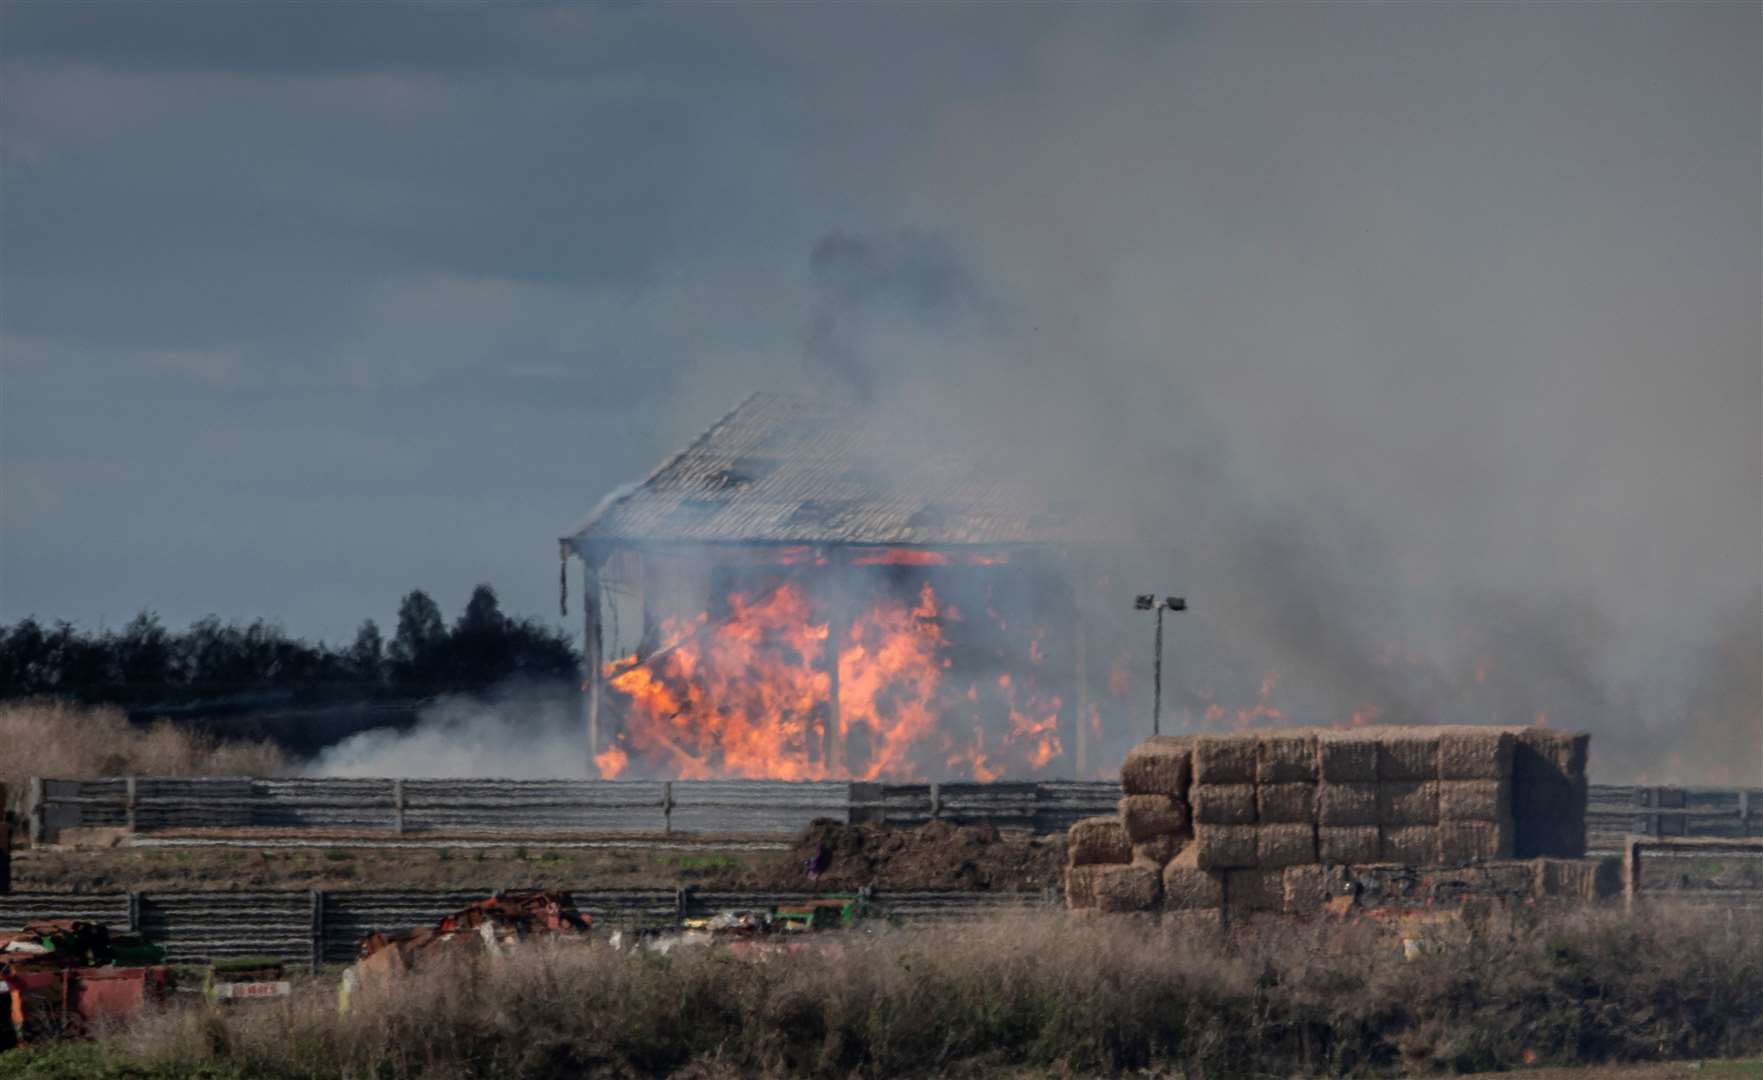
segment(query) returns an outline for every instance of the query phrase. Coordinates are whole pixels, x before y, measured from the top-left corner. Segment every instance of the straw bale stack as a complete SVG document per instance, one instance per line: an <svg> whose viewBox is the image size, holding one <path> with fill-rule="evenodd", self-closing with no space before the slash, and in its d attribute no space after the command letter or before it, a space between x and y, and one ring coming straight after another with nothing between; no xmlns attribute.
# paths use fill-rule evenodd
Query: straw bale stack
<svg viewBox="0 0 1763 1080"><path fill-rule="evenodd" d="M1440 735L1437 729L1408 727L1377 729L1377 777L1378 782L1436 780L1439 776Z"/></svg>
<svg viewBox="0 0 1763 1080"><path fill-rule="evenodd" d="M1179 910L1165 910L1161 916L1162 924L1180 934L1207 937L1215 937L1225 929L1224 908L1222 902L1214 907Z"/></svg>
<svg viewBox="0 0 1763 1080"><path fill-rule="evenodd" d="M1503 729L1457 726L1440 729L1437 778L1448 781L1485 780L1511 780L1514 768L1515 740L1511 732Z"/></svg>
<svg viewBox="0 0 1763 1080"><path fill-rule="evenodd" d="M1375 735L1363 730L1327 731L1318 734L1318 778L1325 784L1348 783L1371 783L1378 780L1378 744Z"/></svg>
<svg viewBox="0 0 1763 1080"><path fill-rule="evenodd" d="M1294 865L1286 868L1282 874L1282 910L1287 914L1299 915L1317 912L1331 897L1329 886L1329 873L1325 867L1318 865Z"/></svg>
<svg viewBox="0 0 1763 1080"><path fill-rule="evenodd" d="M1585 816L1588 790L1586 776L1589 735L1528 726L1515 732L1512 809L1516 824L1515 853L1522 858L1541 856L1580 858L1585 854Z"/></svg>
<svg viewBox="0 0 1763 1080"><path fill-rule="evenodd" d="M1132 862L1150 864L1160 869L1188 847L1189 836L1185 834L1165 834L1132 845Z"/></svg>
<svg viewBox="0 0 1763 1080"><path fill-rule="evenodd" d="M1317 858L1316 825L1307 824L1261 824L1257 830L1257 865L1263 868L1274 869L1315 863Z"/></svg>
<svg viewBox="0 0 1763 1080"><path fill-rule="evenodd" d="M1375 863L1380 859L1380 829L1374 825L1338 826L1321 825L1317 831L1319 860L1322 864L1339 866Z"/></svg>
<svg viewBox="0 0 1763 1080"><path fill-rule="evenodd" d="M1190 847L1175 858L1162 870L1163 906L1165 911L1212 909L1222 909L1225 892L1225 872L1200 867L1197 848Z"/></svg>
<svg viewBox="0 0 1763 1080"><path fill-rule="evenodd" d="M1379 861L1417 867L1436 865L1438 850L1439 826L1435 825L1400 825L1379 827Z"/></svg>
<svg viewBox="0 0 1763 1080"><path fill-rule="evenodd" d="M1161 836L1177 835L1186 832L1189 823L1187 806L1171 797L1163 795L1126 795L1119 802L1119 818L1130 841L1136 844Z"/></svg>
<svg viewBox="0 0 1763 1080"><path fill-rule="evenodd" d="M1451 726L1262 731L1154 738L1129 752L1121 773L1123 796L1114 817L1085 819L1072 827L1068 839L1067 900L1072 908L1141 912L1160 904L1165 913L1216 927L1223 911L1309 913L1328 901L1335 876L1378 870L1485 867L1526 855L1562 856L1561 867L1535 871L1538 893L1595 893L1596 867L1573 859L1584 852L1586 736L1531 728Z"/></svg>
<svg viewBox="0 0 1763 1080"><path fill-rule="evenodd" d="M1509 778L1487 780L1441 780L1438 785L1438 815L1441 821L1509 821L1512 817L1512 785Z"/></svg>
<svg viewBox="0 0 1763 1080"><path fill-rule="evenodd" d="M1577 901L1594 901L1613 898L1622 892L1620 859L1611 857L1595 859L1540 858L1535 860L1534 895L1540 899L1561 899Z"/></svg>
<svg viewBox="0 0 1763 1080"><path fill-rule="evenodd" d="M1318 790L1318 823L1323 826L1374 826L1378 824L1379 789L1376 783L1325 783Z"/></svg>
<svg viewBox="0 0 1763 1080"><path fill-rule="evenodd" d="M1190 798L1195 823L1210 825L1251 825L1257 821L1257 791L1253 784L1196 784L1190 788Z"/></svg>
<svg viewBox="0 0 1763 1080"><path fill-rule="evenodd" d="M1191 772L1191 740L1172 736L1155 736L1129 751L1121 768L1121 787L1126 795L1164 795L1180 800L1186 798Z"/></svg>
<svg viewBox="0 0 1763 1080"><path fill-rule="evenodd" d="M1439 819L1439 788L1437 780L1379 782L1377 790L1377 823L1381 826L1435 825Z"/></svg>
<svg viewBox="0 0 1763 1080"><path fill-rule="evenodd" d="M1252 784L1256 781L1259 752L1259 740L1253 734L1242 733L1233 735L1204 735L1196 738L1193 745L1193 785Z"/></svg>
<svg viewBox="0 0 1763 1080"><path fill-rule="evenodd" d="M1071 826L1067 834L1067 851L1068 865L1075 867L1088 865L1123 864L1130 862L1133 857L1131 843L1121 822L1115 817L1093 817L1080 820Z"/></svg>
<svg viewBox="0 0 1763 1080"><path fill-rule="evenodd" d="M1258 820L1264 823L1314 823L1317 819L1317 804L1318 788L1315 783L1289 782L1260 784L1255 790L1257 804L1256 808Z"/></svg>
<svg viewBox="0 0 1763 1080"><path fill-rule="evenodd" d="M1095 909L1113 913L1150 911L1157 907L1161 898L1161 876L1158 871L1142 864L1133 863L1125 865L1103 865L1095 868L1092 883Z"/></svg>
<svg viewBox="0 0 1763 1080"><path fill-rule="evenodd" d="M1208 869L1226 869L1252 867L1258 864L1258 828L1253 825L1219 825L1197 824L1195 828L1194 845L1199 866Z"/></svg>
<svg viewBox="0 0 1763 1080"><path fill-rule="evenodd" d="M1313 786L1318 777L1318 735L1312 731L1266 731L1257 740L1257 770L1255 781L1261 786L1300 783Z"/></svg>
<svg viewBox="0 0 1763 1080"><path fill-rule="evenodd" d="M1494 859L1508 859L1513 857L1514 825L1510 817L1497 820L1442 820L1438 826L1437 863L1444 866L1451 866Z"/></svg>
<svg viewBox="0 0 1763 1080"><path fill-rule="evenodd" d="M1284 906L1284 882L1282 870L1258 868L1230 869L1225 876L1225 892L1226 908L1232 915L1281 912Z"/></svg>
<svg viewBox="0 0 1763 1080"><path fill-rule="evenodd" d="M1087 864L1075 866L1068 866L1065 871L1064 882L1067 908L1075 910L1093 908L1096 903L1095 881L1099 872L1102 868L1102 864Z"/></svg>

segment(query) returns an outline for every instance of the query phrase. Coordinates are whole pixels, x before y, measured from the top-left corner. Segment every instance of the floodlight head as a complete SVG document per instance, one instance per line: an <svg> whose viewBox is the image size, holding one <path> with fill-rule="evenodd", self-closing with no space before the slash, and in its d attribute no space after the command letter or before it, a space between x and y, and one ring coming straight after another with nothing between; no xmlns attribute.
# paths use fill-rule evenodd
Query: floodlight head
<svg viewBox="0 0 1763 1080"><path fill-rule="evenodd" d="M1142 594L1135 597L1134 605L1136 610L1151 610L1157 606L1155 596L1151 594Z"/></svg>
<svg viewBox="0 0 1763 1080"><path fill-rule="evenodd" d="M1188 608L1185 598L1179 597L1167 597L1164 602L1166 607L1172 611L1184 611Z"/></svg>

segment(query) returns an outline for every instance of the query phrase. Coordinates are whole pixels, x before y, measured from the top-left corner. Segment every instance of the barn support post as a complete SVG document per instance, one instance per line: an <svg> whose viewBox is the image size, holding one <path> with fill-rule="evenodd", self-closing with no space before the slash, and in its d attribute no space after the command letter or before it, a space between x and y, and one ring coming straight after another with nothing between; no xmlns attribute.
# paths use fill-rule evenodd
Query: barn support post
<svg viewBox="0 0 1763 1080"><path fill-rule="evenodd" d="M594 760L601 750L600 718L603 689L603 649L599 569L594 559L583 550L582 606L584 619L584 684L589 774L593 775L597 768Z"/></svg>
<svg viewBox="0 0 1763 1080"><path fill-rule="evenodd" d="M131 775L125 779L126 806L125 811L125 822L127 833L134 834L137 830L137 814L138 802L137 779Z"/></svg>
<svg viewBox="0 0 1763 1080"><path fill-rule="evenodd" d="M317 975L324 958L325 933L324 916L324 901L325 893L319 889L312 889L309 893L310 915L309 927L310 939L310 948L309 961L311 973Z"/></svg>
<svg viewBox="0 0 1763 1080"><path fill-rule="evenodd" d="M29 817L29 841L32 848L40 848L45 842L45 785L42 777L32 777L30 781L28 813Z"/></svg>
<svg viewBox="0 0 1763 1080"><path fill-rule="evenodd" d="M1081 604L1074 595L1073 615L1075 703L1073 734L1076 779L1082 780L1088 773L1088 714L1087 637Z"/></svg>

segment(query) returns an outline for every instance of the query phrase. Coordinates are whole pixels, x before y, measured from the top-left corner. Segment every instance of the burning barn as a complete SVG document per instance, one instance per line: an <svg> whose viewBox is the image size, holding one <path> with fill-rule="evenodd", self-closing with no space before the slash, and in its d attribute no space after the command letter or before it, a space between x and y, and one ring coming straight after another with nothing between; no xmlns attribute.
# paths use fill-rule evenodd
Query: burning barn
<svg viewBox="0 0 1763 1080"><path fill-rule="evenodd" d="M1088 776L1097 738L1111 726L1124 727L1124 673L1121 660L1097 656L1078 603L1084 590L1110 587L1091 567L1101 539L999 463L938 450L881 418L828 400L758 393L743 402L638 484L611 495L562 545L562 556L582 560L588 751L600 776L914 780Z"/></svg>

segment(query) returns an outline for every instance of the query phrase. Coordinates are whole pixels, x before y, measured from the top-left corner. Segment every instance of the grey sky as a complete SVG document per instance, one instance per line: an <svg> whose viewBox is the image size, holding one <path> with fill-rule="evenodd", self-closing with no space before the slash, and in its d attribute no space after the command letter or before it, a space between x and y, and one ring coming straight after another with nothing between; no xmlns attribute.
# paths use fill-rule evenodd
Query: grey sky
<svg viewBox="0 0 1763 1080"><path fill-rule="evenodd" d="M1462 589L1570 596L1604 613L1616 656L1695 652L1763 579L1763 65L1756 3L1130 6L72 4L0 2L0 483L0 620L31 614L115 625L145 606L177 625L210 611L339 639L419 585L455 611L475 581L493 581L513 611L554 615L554 537L750 390L858 374L885 396L951 410L977 439L994 430L1033 430L1054 481L1109 491L1178 545L1244 547L1238 523L1288 520L1305 540L1269 581L1333 580L1335 610L1361 596L1370 621L1438 630Z"/></svg>

